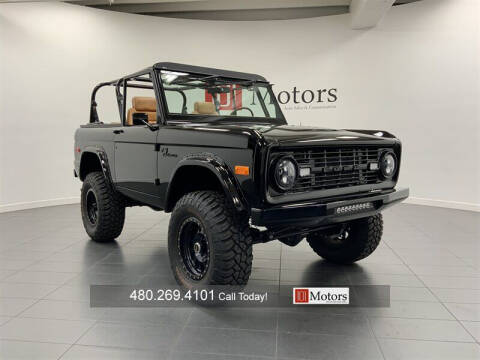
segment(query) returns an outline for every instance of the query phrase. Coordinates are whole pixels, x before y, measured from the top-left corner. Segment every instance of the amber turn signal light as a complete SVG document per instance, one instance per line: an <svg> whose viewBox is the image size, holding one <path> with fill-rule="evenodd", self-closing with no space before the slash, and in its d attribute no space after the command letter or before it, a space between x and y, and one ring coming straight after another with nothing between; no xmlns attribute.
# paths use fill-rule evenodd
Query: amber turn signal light
<svg viewBox="0 0 480 360"><path fill-rule="evenodd" d="M247 166L235 166L235 174L240 175L249 175L249 167Z"/></svg>

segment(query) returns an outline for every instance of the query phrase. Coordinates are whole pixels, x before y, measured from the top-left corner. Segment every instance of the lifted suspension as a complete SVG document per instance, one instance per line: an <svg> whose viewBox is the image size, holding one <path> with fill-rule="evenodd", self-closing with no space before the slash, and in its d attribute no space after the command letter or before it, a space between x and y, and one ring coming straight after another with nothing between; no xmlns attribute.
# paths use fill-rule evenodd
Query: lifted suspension
<svg viewBox="0 0 480 360"><path fill-rule="evenodd" d="M297 245L303 238L309 234L317 232L327 233L330 236L340 236L345 232L346 224L336 224L334 225L329 225L318 227L308 227L300 228L284 227L272 228L264 230L260 230L256 228L251 228L251 232L253 240L253 244L266 243L274 240L278 240L290 246Z"/></svg>

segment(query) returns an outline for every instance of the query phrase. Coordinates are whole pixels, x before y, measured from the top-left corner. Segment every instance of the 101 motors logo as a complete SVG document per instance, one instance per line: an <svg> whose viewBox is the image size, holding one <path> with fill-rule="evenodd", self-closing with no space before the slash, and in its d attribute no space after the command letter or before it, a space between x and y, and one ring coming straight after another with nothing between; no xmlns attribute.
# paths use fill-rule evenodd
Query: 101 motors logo
<svg viewBox="0 0 480 360"><path fill-rule="evenodd" d="M333 305L349 305L349 287L337 288L324 288L293 288L293 304L310 304Z"/></svg>
<svg viewBox="0 0 480 360"><path fill-rule="evenodd" d="M297 111L333 109L337 107L336 104L338 100L338 88L315 88L307 89L294 86L290 91L284 90L277 92L276 97L278 102L284 111Z"/></svg>
<svg viewBox="0 0 480 360"><path fill-rule="evenodd" d="M278 103L282 106L284 110L309 110L329 108L336 108L335 104L338 99L338 88L308 89L302 89L295 86L290 90L281 90L274 95ZM273 100L267 92L262 95L254 91L250 91L250 99L246 98L242 93L242 87L238 85L228 85L229 91L217 95L219 110L234 110L234 107L239 108L243 106L254 106L258 104L257 96L262 96L262 100L266 103L273 103ZM213 102L213 96L205 89L205 102ZM235 106L233 100L235 97ZM235 91L235 96L232 95Z"/></svg>
<svg viewBox="0 0 480 360"><path fill-rule="evenodd" d="M295 85L291 91L284 90L280 91L276 95L278 103L282 105L289 105L329 103L333 103L337 102L338 98L338 88L320 89L306 89L298 88Z"/></svg>

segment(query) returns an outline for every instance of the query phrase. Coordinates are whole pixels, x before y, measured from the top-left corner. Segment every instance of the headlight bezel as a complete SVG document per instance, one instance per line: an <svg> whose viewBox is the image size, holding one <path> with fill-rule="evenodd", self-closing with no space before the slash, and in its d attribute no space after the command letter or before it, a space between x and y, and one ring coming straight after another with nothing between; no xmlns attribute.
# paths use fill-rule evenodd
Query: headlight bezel
<svg viewBox="0 0 480 360"><path fill-rule="evenodd" d="M379 168L382 178L389 180L393 179L398 170L398 160L396 154L392 151L389 150L382 153L379 160ZM385 159L387 156L391 156L393 160L393 169L390 175L386 173L385 163Z"/></svg>
<svg viewBox="0 0 480 360"><path fill-rule="evenodd" d="M292 156L286 155L279 157L273 161L271 169L272 177L272 184L278 191L285 192L291 190L294 186L299 175L299 168L298 164ZM279 166L282 161L290 161L292 164L295 172L292 183L286 186L281 183L279 179L279 175L277 171Z"/></svg>

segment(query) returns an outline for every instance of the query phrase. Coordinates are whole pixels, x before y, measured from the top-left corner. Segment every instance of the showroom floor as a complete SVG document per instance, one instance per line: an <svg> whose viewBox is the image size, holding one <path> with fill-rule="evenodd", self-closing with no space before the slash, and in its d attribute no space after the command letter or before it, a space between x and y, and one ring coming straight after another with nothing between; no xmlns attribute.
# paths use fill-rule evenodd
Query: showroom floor
<svg viewBox="0 0 480 360"><path fill-rule="evenodd" d="M369 359L480 359L480 214L476 213L410 205L400 205L386 211L384 241L372 256L352 266L333 266L320 260L304 242L293 249L275 242L255 246L251 284L281 285L300 285L323 279L327 284L391 284L391 308L330 308L312 307L273 309L138 308L89 308L89 284L133 284L161 277L171 281L166 247L167 215L144 208L128 209L126 227L116 244L96 244L88 240L81 223L78 204L0 214L0 358L51 359L151 359Z"/></svg>

